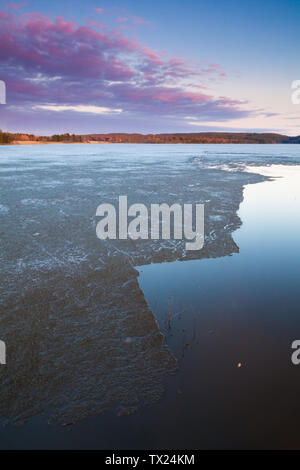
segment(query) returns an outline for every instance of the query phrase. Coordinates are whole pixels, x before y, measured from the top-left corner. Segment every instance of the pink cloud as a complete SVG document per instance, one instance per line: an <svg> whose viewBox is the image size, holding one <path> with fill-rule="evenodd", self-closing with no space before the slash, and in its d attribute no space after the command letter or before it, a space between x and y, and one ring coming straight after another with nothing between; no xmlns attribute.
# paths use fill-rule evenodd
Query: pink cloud
<svg viewBox="0 0 300 470"><path fill-rule="evenodd" d="M143 18L139 16L134 16L127 13L125 9L122 9L120 13L123 13L118 16L117 17L115 21L121 26L118 27L122 30L131 30L133 31L137 29L137 27L142 26L152 26L152 22Z"/></svg>
<svg viewBox="0 0 300 470"><path fill-rule="evenodd" d="M89 25L94 26L101 29L106 29L106 26L103 24L95 20L88 20L87 23Z"/></svg>
<svg viewBox="0 0 300 470"><path fill-rule="evenodd" d="M134 23L138 25L150 25L152 24L151 21L143 19L142 17L135 16L133 19Z"/></svg>
<svg viewBox="0 0 300 470"><path fill-rule="evenodd" d="M123 23L128 21L128 18L126 17L117 17L116 20L116 22L121 23Z"/></svg>
<svg viewBox="0 0 300 470"><path fill-rule="evenodd" d="M96 12L100 14L103 13L103 8L96 8Z"/></svg>
<svg viewBox="0 0 300 470"><path fill-rule="evenodd" d="M14 10L18 10L22 8L23 6L27 6L27 2L23 2L21 3L17 3L19 4L13 3L8 5L9 8Z"/></svg>
<svg viewBox="0 0 300 470"><path fill-rule="evenodd" d="M1 76L7 83L10 102L14 104L80 104L120 108L130 113L138 113L166 116L172 114L181 115L206 116L211 119L225 118L241 117L248 113L240 108L242 102L229 100L224 97L217 99L207 93L191 91L191 85L205 90L200 81L206 76L218 76L223 72L221 67L216 64L210 64L206 69L181 58L168 59L165 54L140 43L138 39L128 38L117 30L109 31L101 24L91 20L86 26L59 17L54 20L38 13L24 14L10 14L0 11L0 52ZM188 78L190 85L189 89L185 84Z"/></svg>

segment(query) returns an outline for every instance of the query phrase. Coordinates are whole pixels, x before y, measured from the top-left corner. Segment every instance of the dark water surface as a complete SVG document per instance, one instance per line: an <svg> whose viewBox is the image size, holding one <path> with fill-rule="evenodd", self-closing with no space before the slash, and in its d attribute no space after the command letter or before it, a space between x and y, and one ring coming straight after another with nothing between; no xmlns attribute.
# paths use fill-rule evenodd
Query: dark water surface
<svg viewBox="0 0 300 470"><path fill-rule="evenodd" d="M0 338L7 342L8 364L0 369L1 448L148 448L192 449L205 448L300 448L299 418L300 368L291 364L291 342L300 337L299 297L300 285L300 179L299 166L300 150L297 146L280 145L164 146L131 145L103 146L57 146L0 148L0 168L2 184L0 213L2 234ZM100 202L115 202L120 194L126 194L134 202L202 202L206 204L206 246L200 254L186 253L180 243L101 243L95 236L95 209ZM270 169L252 168L250 173L241 172L244 166L274 164ZM256 172L280 175L284 177L266 181Z"/></svg>
<svg viewBox="0 0 300 470"><path fill-rule="evenodd" d="M193 441L195 446L214 448L219 447L300 448L300 433L298 429L299 414L300 368L291 364L291 343L300 337L299 295L300 289L300 223L297 215L300 211L300 170L294 167L276 167L265 173L284 176L276 180L246 187L239 213L244 225L233 236L240 249L239 254L224 258L143 266L141 270L140 284L150 305L154 309L167 336L171 348L181 360L181 379L179 385L183 405L181 426L185 428L183 440L188 447Z"/></svg>

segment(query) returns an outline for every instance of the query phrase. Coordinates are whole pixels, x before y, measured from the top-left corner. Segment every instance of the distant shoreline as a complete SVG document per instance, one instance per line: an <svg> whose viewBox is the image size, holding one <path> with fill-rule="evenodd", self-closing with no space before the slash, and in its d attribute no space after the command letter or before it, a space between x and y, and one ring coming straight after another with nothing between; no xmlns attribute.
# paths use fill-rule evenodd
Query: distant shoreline
<svg viewBox="0 0 300 470"><path fill-rule="evenodd" d="M8 144L0 144L0 146L27 146L34 145L32 146L41 145L57 145L61 144L68 145L78 145L76 144L85 145L93 144L106 145L117 145L122 144L145 145L208 145L212 144L217 145L294 145L288 142L267 142L263 143L255 142L210 142L165 142L156 143L146 142L102 142L98 141L86 142L53 142L31 141L24 142L20 141L16 141Z"/></svg>
<svg viewBox="0 0 300 470"><path fill-rule="evenodd" d="M59 142L51 141L47 142L41 141L12 141L11 143L2 145L44 145L63 144L69 144L67 145L76 144L108 144L111 142L102 142L98 141L92 142L63 142L65 141Z"/></svg>
<svg viewBox="0 0 300 470"><path fill-rule="evenodd" d="M77 143L84 144L111 144L115 143L148 144L300 144L300 136L290 136L273 133L241 133L219 132L186 133L162 134L140 134L134 133L130 134L124 133L98 134L93 134L79 135L66 133L64 134L57 134L50 136L37 136L32 134L0 132L0 145L31 145L54 144L60 143L67 144Z"/></svg>

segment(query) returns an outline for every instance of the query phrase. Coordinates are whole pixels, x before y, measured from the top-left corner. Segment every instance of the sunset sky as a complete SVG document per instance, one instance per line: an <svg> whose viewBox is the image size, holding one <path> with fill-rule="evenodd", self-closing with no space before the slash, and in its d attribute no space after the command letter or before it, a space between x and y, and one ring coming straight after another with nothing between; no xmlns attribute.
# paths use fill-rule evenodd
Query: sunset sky
<svg viewBox="0 0 300 470"><path fill-rule="evenodd" d="M0 79L7 83L7 105L0 105L0 129L5 130L48 135L62 132L79 133L128 132L156 133L164 132L233 131L281 132L290 135L299 135L300 106L291 103L291 85L294 80L300 80L300 0L288 0L241 1L235 0L142 0L101 0L30 0L19 3L0 0Z"/></svg>

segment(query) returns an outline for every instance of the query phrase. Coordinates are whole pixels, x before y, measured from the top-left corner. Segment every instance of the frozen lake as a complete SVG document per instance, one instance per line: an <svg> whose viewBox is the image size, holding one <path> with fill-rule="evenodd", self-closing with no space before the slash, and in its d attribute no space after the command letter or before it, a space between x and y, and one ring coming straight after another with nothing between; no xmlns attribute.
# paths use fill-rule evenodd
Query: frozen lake
<svg viewBox="0 0 300 470"><path fill-rule="evenodd" d="M0 366L0 414L3 426L0 432L2 448L169 448L294 447L300 438L298 429L300 370L291 364L291 342L300 338L299 300L300 266L299 222L300 198L300 147L291 145L51 145L30 147L0 147L1 290L0 337L7 344L7 366ZM185 252L183 242L176 240L100 241L95 234L97 205L104 202L115 203L120 195L128 195L129 203L204 203L206 212L204 249L198 252Z"/></svg>

